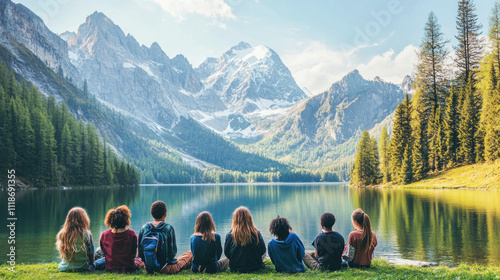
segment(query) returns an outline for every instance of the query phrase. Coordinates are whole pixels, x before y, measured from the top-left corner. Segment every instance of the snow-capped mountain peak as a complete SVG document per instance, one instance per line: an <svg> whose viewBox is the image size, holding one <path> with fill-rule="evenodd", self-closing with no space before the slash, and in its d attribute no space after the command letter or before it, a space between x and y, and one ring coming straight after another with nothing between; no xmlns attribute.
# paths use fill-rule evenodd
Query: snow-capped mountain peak
<svg viewBox="0 0 500 280"><path fill-rule="evenodd" d="M307 97L305 93L298 87L289 70L283 63L277 53L268 47L261 45L253 47L249 44L241 41L238 45L232 47L219 58L216 65L214 59L208 59L204 62L196 69L200 77L205 80L205 89L216 91L226 105L239 113L249 113L258 110L264 110L279 107L288 107L292 105L297 101Z"/></svg>

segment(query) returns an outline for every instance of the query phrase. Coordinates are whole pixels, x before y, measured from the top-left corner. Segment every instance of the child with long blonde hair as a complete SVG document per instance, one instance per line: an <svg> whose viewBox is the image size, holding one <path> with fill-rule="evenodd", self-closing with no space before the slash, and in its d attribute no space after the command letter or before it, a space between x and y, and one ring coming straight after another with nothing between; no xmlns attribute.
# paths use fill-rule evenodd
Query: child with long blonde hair
<svg viewBox="0 0 500 280"><path fill-rule="evenodd" d="M78 207L73 207L68 213L64 224L58 233L56 239L56 247L60 254L61 261L58 267L59 271L63 272L84 271L94 271L94 247L92 235L90 229L90 221L85 209Z"/></svg>
<svg viewBox="0 0 500 280"><path fill-rule="evenodd" d="M252 272L264 268L263 259L265 257L266 249L262 235L254 225L252 216L249 210L245 207L241 206L234 211L231 230L226 236L224 251L226 257L230 260L229 265L232 272Z"/></svg>

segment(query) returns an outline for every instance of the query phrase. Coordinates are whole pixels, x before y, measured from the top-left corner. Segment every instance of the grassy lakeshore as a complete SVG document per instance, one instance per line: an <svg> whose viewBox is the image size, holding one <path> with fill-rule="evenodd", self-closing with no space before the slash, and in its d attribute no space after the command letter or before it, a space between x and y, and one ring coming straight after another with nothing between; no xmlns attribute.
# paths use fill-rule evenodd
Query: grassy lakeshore
<svg viewBox="0 0 500 280"><path fill-rule="evenodd" d="M463 188L489 190L500 190L500 160L490 164L484 163L462 166L433 174L420 181L405 185L399 185L391 183L379 186L381 187L390 187L413 188L430 188L443 189L447 188L454 189Z"/></svg>
<svg viewBox="0 0 500 280"><path fill-rule="evenodd" d="M58 272L56 263L46 264L22 265L17 265L15 273L8 271L4 265L0 271L0 279L113 279L155 279L159 278L186 279L324 279L337 277L341 279L431 279L435 278L446 279L497 279L500 274L500 267L491 267L476 265L460 265L454 268L449 268L441 266L435 267L396 266L391 264L384 260L380 259L376 259L370 269L345 269L335 272L325 272L309 271L299 274L288 274L276 273L273 266L269 260L266 260L266 268L258 273L248 274L242 274L225 272L214 275L200 274L195 274L189 271L184 271L174 276L154 275L148 275L143 271L126 275L121 275L103 272L89 273L64 273Z"/></svg>

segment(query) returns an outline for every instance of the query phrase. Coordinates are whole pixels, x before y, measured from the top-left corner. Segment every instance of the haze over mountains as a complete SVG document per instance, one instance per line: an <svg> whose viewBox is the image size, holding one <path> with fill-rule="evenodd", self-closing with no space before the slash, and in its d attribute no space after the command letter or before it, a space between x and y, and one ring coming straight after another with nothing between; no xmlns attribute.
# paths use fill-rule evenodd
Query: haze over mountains
<svg viewBox="0 0 500 280"><path fill-rule="evenodd" d="M310 97L297 85L290 72L275 51L263 45L255 46L242 42L232 47L218 58L208 58L195 69L181 53L170 59L156 42L149 47L139 44L130 34L125 35L123 31L102 13L96 12L89 16L76 32L66 32L58 36L51 32L36 15L22 5L5 0L0 0L0 44L8 50L0 58L22 76L36 85L46 94L54 95L60 100L66 100L60 91L60 86L37 68L24 52L29 50L51 69L62 72L64 77L81 89L87 81L88 91L104 106L120 113L135 126L129 132L141 127L144 137L160 142L181 155L185 163L200 168L220 164L197 156L196 147L190 147L187 138L183 138L187 130L194 134L206 135L208 128L228 139L238 139L254 143L244 149L296 167L332 169L341 170L344 163L351 161L354 154L354 146L364 129L375 129L383 123L389 124L391 115L404 96L404 91L411 91L411 78L407 77L400 86L377 79L368 82L355 70L347 75L324 92ZM117 131L105 132L106 128L113 130L112 126L95 123L101 134L109 135L117 149L126 154ZM80 113L80 117L92 120L77 108L70 108L75 115ZM185 122L192 117L195 121Z"/></svg>

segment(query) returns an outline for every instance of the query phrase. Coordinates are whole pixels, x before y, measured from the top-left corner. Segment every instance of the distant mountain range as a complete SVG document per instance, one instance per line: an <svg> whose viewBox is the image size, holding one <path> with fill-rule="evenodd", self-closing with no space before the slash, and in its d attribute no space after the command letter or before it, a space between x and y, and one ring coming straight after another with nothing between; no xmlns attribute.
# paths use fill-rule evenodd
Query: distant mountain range
<svg viewBox="0 0 500 280"><path fill-rule="evenodd" d="M58 36L50 31L37 16L21 4L14 4L8 0L0 0L0 44L3 49L0 58L12 67L20 75L38 86L43 93L56 96L59 101L77 97L62 93L61 82L46 70L40 71L44 66L65 77L64 87L68 81L82 90L85 81L89 93L95 97L97 104L120 114L129 124L128 133L135 134L139 128L142 140L154 139L180 155L184 163L200 169L209 166L228 168L221 160L211 160L207 153L225 153L203 145L195 148L187 142L186 131L204 138L211 130L225 138L252 144L240 147L247 151L274 159L294 167L345 170L354 154L355 144L363 129L380 129L382 124L390 124L390 116L404 96L404 91L411 91L412 77L406 77L401 85L394 85L377 78L367 82L356 69L334 84L325 92L315 95L299 87L277 53L266 46L254 46L242 41L217 58L208 58L195 69L182 54L170 59L156 42L148 47L140 44L129 34L127 35L104 14L96 12L89 16L76 32L66 32ZM115 148L126 155L130 152L121 141L122 131L117 131L108 121L88 115L76 106L70 110L79 117L93 122L102 134L108 136ZM34 54L44 65L35 67L34 57L28 53ZM231 149L240 149L230 144Z"/></svg>
<svg viewBox="0 0 500 280"><path fill-rule="evenodd" d="M404 98L404 93L400 86L385 82L377 77L372 81L365 80L355 69L330 87L327 91L309 98L298 103L289 110L288 114L270 126L263 140L249 147L253 151L260 151L267 156L291 164L313 169L333 169L337 171L344 171L349 168L352 162L357 143L363 130L378 128L373 132L376 136L384 124L390 127L392 115L397 106Z"/></svg>

